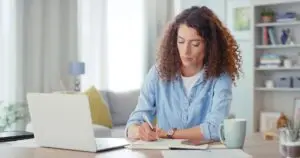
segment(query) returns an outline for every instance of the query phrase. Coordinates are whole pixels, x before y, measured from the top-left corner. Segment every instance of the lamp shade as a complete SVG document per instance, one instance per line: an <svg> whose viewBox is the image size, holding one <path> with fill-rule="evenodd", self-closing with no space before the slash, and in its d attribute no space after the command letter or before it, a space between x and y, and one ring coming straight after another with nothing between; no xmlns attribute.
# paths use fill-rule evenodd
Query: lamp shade
<svg viewBox="0 0 300 158"><path fill-rule="evenodd" d="M76 76L81 75L85 73L85 63L81 62L77 62L77 61L75 62L71 62L69 66L69 73L74 76Z"/></svg>

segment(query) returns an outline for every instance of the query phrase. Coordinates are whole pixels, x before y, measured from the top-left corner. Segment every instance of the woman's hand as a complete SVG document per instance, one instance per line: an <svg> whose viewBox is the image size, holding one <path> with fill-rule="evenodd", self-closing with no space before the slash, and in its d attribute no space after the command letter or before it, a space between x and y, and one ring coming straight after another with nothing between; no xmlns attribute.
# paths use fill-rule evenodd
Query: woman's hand
<svg viewBox="0 0 300 158"><path fill-rule="evenodd" d="M159 138L169 138L167 136L167 132L157 127L156 126L156 131Z"/></svg>
<svg viewBox="0 0 300 158"><path fill-rule="evenodd" d="M140 139L146 141L154 141L158 139L158 136L156 132L156 129L154 129L152 130L150 126L146 123L144 123L140 125L138 129L138 134Z"/></svg>

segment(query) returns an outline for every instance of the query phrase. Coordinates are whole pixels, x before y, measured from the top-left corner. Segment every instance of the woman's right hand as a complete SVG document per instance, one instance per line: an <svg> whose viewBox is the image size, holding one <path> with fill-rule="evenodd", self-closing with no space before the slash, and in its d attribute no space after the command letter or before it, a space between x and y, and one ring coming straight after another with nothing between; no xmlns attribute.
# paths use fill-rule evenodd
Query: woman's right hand
<svg viewBox="0 0 300 158"><path fill-rule="evenodd" d="M140 125L138 129L138 134L140 139L146 141L154 141L158 139L157 132L156 134L156 130L154 127L153 131L150 126L146 123L144 123Z"/></svg>

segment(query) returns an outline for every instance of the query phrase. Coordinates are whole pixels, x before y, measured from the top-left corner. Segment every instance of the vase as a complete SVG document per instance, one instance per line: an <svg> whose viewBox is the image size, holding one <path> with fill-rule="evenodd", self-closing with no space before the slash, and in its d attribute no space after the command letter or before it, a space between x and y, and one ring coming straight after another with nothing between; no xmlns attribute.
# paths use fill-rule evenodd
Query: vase
<svg viewBox="0 0 300 158"><path fill-rule="evenodd" d="M266 23L271 22L272 22L273 17L271 16L262 16L261 19L262 17L262 22Z"/></svg>

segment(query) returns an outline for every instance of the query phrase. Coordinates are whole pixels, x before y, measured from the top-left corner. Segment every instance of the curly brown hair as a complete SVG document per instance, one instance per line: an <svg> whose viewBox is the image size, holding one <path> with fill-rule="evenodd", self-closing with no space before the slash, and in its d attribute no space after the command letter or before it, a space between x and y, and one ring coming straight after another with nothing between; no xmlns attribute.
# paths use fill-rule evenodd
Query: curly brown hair
<svg viewBox="0 0 300 158"><path fill-rule="evenodd" d="M242 63L239 47L236 41L227 29L213 12L208 8L204 6L201 7L193 6L185 10L176 16L175 20L170 23L165 32L163 36L158 50L157 57L157 66L160 78L169 81L175 78L177 73L180 73L181 61L177 46L177 35L178 29L180 24L185 24L189 27L194 28L198 33L205 41L205 55L203 63L206 66L205 79L211 78L218 77L223 73L227 73L231 78L234 83L240 77L241 69L241 61Z"/></svg>

